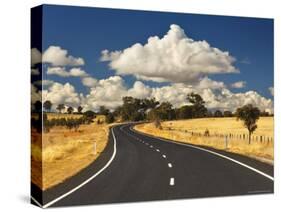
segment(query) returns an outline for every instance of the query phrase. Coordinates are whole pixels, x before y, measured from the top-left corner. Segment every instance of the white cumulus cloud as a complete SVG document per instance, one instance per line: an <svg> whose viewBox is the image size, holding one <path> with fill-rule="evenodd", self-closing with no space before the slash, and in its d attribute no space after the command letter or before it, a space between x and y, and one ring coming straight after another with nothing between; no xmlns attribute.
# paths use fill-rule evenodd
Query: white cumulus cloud
<svg viewBox="0 0 281 212"><path fill-rule="evenodd" d="M75 87L68 83L64 84L55 82L51 82L49 86L45 86L43 93L43 100L50 100L55 105L62 103L69 106L77 107L78 105L82 105L85 110L89 110L98 111L101 105L109 109L113 110L122 105L122 98L126 96L131 96L137 98L154 98L158 101L161 102L169 101L174 107L179 107L188 104L188 102L186 98L188 93L194 92L200 94L206 103L206 107L211 110L221 109L222 111L229 110L233 112L238 108L246 104L252 104L258 107L263 111L273 112L273 101L262 96L257 91L251 91L236 93L230 91L223 82L215 81L208 78L202 78L197 84L195 83L191 86L184 83L173 83L169 85L158 87L151 87L140 81L136 81L131 87L127 87L124 80L119 76L112 76L108 78L99 80L94 79L93 83L89 83L89 93L84 95L76 93Z"/></svg>
<svg viewBox="0 0 281 212"><path fill-rule="evenodd" d="M37 87L32 84L31 85L31 103L33 104L37 101L42 101L41 98L42 94L41 91L36 88Z"/></svg>
<svg viewBox="0 0 281 212"><path fill-rule="evenodd" d="M175 107L179 107L188 103L186 97L188 93L193 92L200 94L206 103L206 107L212 110L219 109L224 111L227 110L234 112L237 108L247 104L252 104L258 107L263 111L273 112L273 104L272 100L264 97L255 91L250 91L243 93L234 93L229 90L225 87L220 87L220 88L216 86L207 88L208 87L203 87L199 84L191 87L182 83L176 83L170 85L157 88L152 88L152 93L151 97L155 97L159 102L167 101L171 102ZM220 82L214 81L213 84L216 84Z"/></svg>
<svg viewBox="0 0 281 212"><path fill-rule="evenodd" d="M48 49L45 50L42 58L43 62L52 64L54 66L80 66L85 64L85 63L83 59L84 58L78 57L77 58L70 55L68 55L68 51L64 49L63 49L59 46L49 46Z"/></svg>
<svg viewBox="0 0 281 212"><path fill-rule="evenodd" d="M196 83L194 87L197 89L201 90L204 89L212 89L216 90L217 89L221 89L226 87L224 83L222 82L211 80L210 78L206 77L205 77L201 79L200 78L199 82Z"/></svg>
<svg viewBox="0 0 281 212"><path fill-rule="evenodd" d="M82 84L87 87L93 87L97 84L97 80L95 78L91 77L85 77L83 78L82 79Z"/></svg>
<svg viewBox="0 0 281 212"><path fill-rule="evenodd" d="M273 87L269 87L269 91L272 96L274 96L274 88Z"/></svg>
<svg viewBox="0 0 281 212"><path fill-rule="evenodd" d="M57 75L63 77L87 77L88 75L85 71L79 68L71 68L68 72L65 67L48 67L47 72L45 72L49 75Z"/></svg>
<svg viewBox="0 0 281 212"><path fill-rule="evenodd" d="M244 81L237 81L239 82L232 83L231 86L233 88L244 88L246 86L246 82Z"/></svg>
<svg viewBox="0 0 281 212"><path fill-rule="evenodd" d="M118 75L133 75L139 79L156 81L157 82L190 82L211 74L230 73L235 73L239 72L234 66L235 58L230 55L228 51L223 51L210 45L207 41L196 41L188 37L180 26L173 24L168 32L162 39L157 36L148 38L147 43L143 45L138 42L130 47L120 51L115 51L103 50L102 52L101 61L108 61L111 69L115 70Z"/></svg>
<svg viewBox="0 0 281 212"><path fill-rule="evenodd" d="M57 82L54 82L53 84L46 89L43 90L42 93L43 102L47 100L51 101L54 105L57 105L62 103L68 106L76 107L80 105L81 100L83 97L83 95L78 94L76 91L74 86L69 83L62 84Z"/></svg>
<svg viewBox="0 0 281 212"><path fill-rule="evenodd" d="M85 108L85 110L89 109L97 111L100 107L100 106L104 106L107 108L112 110L121 105L122 105L122 97L126 96L127 92L127 88L125 87L124 82L122 78L118 76L113 76L106 79L99 80L98 82L95 86L90 89L90 93L84 98L83 104Z"/></svg>
<svg viewBox="0 0 281 212"><path fill-rule="evenodd" d="M143 99L151 96L152 89L148 86L147 86L143 83L140 81L136 81L133 86L133 87L128 90L127 95L127 96L131 96L135 98Z"/></svg>
<svg viewBox="0 0 281 212"><path fill-rule="evenodd" d="M32 67L36 64L40 63L42 60L42 55L40 51L36 48L32 48L31 51L31 65Z"/></svg>
<svg viewBox="0 0 281 212"><path fill-rule="evenodd" d="M55 82L51 80L40 80L33 82L34 85L43 86L47 86L45 87L53 85Z"/></svg>

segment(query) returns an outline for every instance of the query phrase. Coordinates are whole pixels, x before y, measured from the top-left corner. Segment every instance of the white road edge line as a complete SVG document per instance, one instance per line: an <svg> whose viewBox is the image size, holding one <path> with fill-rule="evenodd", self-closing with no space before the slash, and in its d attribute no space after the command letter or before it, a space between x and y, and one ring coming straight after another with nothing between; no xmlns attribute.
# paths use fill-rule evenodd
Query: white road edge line
<svg viewBox="0 0 281 212"><path fill-rule="evenodd" d="M216 152L199 147L195 146L194 146L187 144L176 142L169 140L152 136L149 135L135 130L130 127L130 129L134 131L135 133L139 133L152 138L161 140L167 142L173 143L179 145L186 146L203 151L210 153L223 158L227 160L231 161L242 166L251 170L273 181L274 181L274 177L271 176L261 171L246 164L234 159Z"/></svg>
<svg viewBox="0 0 281 212"><path fill-rule="evenodd" d="M166 158L166 155L163 154L162 157L165 158Z"/></svg>
<svg viewBox="0 0 281 212"><path fill-rule="evenodd" d="M155 150L158 152L160 152L160 150L158 149Z"/></svg>
<svg viewBox="0 0 281 212"><path fill-rule="evenodd" d="M112 162L115 157L116 153L116 139L113 128L111 128L112 136L113 134L114 146L114 150L112 155L110 159L102 169L101 169L95 174L91 177L86 180L82 183L69 191L66 193L53 200L48 203L44 205L40 205L42 204L38 205L43 208L46 208L50 206L64 198L82 187L91 181L105 170ZM39 203L37 200L36 202L34 198L33 198L34 202Z"/></svg>
<svg viewBox="0 0 281 212"><path fill-rule="evenodd" d="M174 186L175 182L174 178L170 178L170 186Z"/></svg>
<svg viewBox="0 0 281 212"><path fill-rule="evenodd" d="M42 204L37 201L32 195L31 198L39 207L43 208Z"/></svg>
<svg viewBox="0 0 281 212"><path fill-rule="evenodd" d="M168 163L168 167L171 168L172 168L172 164L170 163Z"/></svg>

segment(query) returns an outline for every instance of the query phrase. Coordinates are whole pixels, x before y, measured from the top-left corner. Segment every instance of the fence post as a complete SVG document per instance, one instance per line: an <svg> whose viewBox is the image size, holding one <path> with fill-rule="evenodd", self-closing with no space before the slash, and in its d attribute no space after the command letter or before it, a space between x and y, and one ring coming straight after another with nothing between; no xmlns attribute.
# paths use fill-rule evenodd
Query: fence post
<svg viewBox="0 0 281 212"><path fill-rule="evenodd" d="M228 137L229 136L225 135L225 149L229 148L228 147Z"/></svg>
<svg viewBox="0 0 281 212"><path fill-rule="evenodd" d="M267 143L269 146L269 141L270 141L268 136Z"/></svg>
<svg viewBox="0 0 281 212"><path fill-rule="evenodd" d="M94 151L94 155L98 154L97 153L97 150L96 141L94 141L93 149Z"/></svg>

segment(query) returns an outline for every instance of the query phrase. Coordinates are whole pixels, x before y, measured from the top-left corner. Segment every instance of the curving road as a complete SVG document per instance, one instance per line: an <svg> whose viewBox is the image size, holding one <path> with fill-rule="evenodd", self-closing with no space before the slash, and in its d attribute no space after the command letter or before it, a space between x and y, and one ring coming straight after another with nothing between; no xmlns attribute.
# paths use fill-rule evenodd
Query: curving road
<svg viewBox="0 0 281 212"><path fill-rule="evenodd" d="M221 151L177 143L139 133L132 129L133 124L125 124L111 129L112 132L109 138L109 142L105 150L97 160L79 174L59 185L53 188L43 192L43 201L39 201L40 197L38 189L32 184L33 203L37 202L40 206L47 207L108 203L138 201L190 198L221 196L269 193L273 193L273 167L249 158Z"/></svg>

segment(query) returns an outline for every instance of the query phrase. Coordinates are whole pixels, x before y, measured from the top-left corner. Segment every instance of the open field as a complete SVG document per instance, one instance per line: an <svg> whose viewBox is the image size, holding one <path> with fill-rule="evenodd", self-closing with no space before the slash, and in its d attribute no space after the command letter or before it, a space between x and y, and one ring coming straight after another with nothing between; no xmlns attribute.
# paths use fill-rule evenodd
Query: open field
<svg viewBox="0 0 281 212"><path fill-rule="evenodd" d="M32 182L38 186L43 190L45 190L53 186L62 182L66 179L74 175L87 166L97 158L104 149L108 140L109 126L106 124L97 124L96 121L89 125L81 125L77 131L68 129L59 126L53 127L49 133L43 133L41 139L41 134L36 132L34 129L32 132L32 144L31 142L32 150L32 159L31 163L33 171L32 172ZM81 115L54 114L48 115L48 119L56 118L64 116L67 118L79 118ZM94 151L94 144L96 141L96 155Z"/></svg>
<svg viewBox="0 0 281 212"><path fill-rule="evenodd" d="M237 121L236 118L208 118L173 121L167 121L161 123L163 129L158 129L152 123L137 125L135 129L145 133L160 137L166 138L192 144L212 147L218 149L245 155L272 164L274 157L273 144L274 124L273 117L261 117L257 123L258 127L252 136L252 141L250 145L248 143L248 132L244 126L242 121ZM209 136L203 136L207 128L209 132Z"/></svg>
<svg viewBox="0 0 281 212"><path fill-rule="evenodd" d="M65 119L70 118L79 118L83 116L82 114L73 114L57 113L48 113L48 120L54 119L57 118L67 118Z"/></svg>

